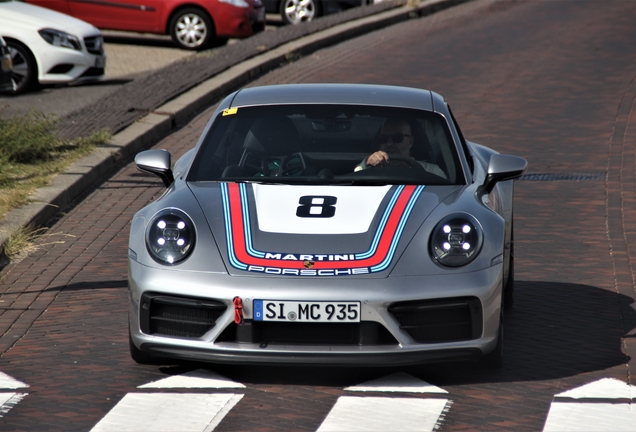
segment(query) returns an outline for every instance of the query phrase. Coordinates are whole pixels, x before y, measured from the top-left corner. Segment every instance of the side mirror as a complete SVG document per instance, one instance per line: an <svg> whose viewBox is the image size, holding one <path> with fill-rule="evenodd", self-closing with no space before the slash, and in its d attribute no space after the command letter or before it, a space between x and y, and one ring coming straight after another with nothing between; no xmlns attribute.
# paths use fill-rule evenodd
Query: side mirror
<svg viewBox="0 0 636 432"><path fill-rule="evenodd" d="M167 188L174 182L174 177L171 168L171 154L165 150L149 150L138 153L135 157L135 163L140 171L153 174L159 177Z"/></svg>
<svg viewBox="0 0 636 432"><path fill-rule="evenodd" d="M520 157L511 155L496 154L491 157L488 166L488 171L486 179L483 185L487 193L491 192L497 182L515 179L523 175L528 165L526 160Z"/></svg>

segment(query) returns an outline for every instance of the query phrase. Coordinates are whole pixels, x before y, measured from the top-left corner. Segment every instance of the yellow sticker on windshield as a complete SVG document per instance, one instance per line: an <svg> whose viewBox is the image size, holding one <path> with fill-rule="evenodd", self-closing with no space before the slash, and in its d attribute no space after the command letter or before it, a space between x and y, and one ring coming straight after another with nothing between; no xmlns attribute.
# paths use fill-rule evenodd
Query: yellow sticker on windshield
<svg viewBox="0 0 636 432"><path fill-rule="evenodd" d="M222 116L224 116L233 115L237 113L238 109L239 108L228 108L223 111Z"/></svg>

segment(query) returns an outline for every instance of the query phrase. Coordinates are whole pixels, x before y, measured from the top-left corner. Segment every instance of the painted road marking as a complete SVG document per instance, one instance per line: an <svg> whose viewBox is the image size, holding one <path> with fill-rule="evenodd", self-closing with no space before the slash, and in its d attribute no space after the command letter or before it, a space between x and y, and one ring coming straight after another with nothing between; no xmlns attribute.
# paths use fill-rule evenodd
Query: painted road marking
<svg viewBox="0 0 636 432"><path fill-rule="evenodd" d="M422 393L436 393L447 394L447 391L432 385L413 376L403 372L399 372L388 376L372 380L358 385L345 388L346 391L375 392L399 392Z"/></svg>
<svg viewBox="0 0 636 432"><path fill-rule="evenodd" d="M96 432L101 431L185 431L208 432L214 430L226 415L242 398L243 394L163 393L129 393L91 430ZM201 369L173 376L137 387L143 389L206 388L246 388L243 384L235 382L214 372Z"/></svg>
<svg viewBox="0 0 636 432"><path fill-rule="evenodd" d="M318 432L337 431L385 431L389 430L404 431L433 431L449 400L443 399L397 398L375 397L356 397L344 396L339 398L330 412L319 428Z"/></svg>
<svg viewBox="0 0 636 432"><path fill-rule="evenodd" d="M208 432L213 430L233 407L239 402L243 395L227 394L192 394L182 393L178 394L158 393L128 393L92 430L93 432L132 431L140 432L183 431L197 431Z"/></svg>
<svg viewBox="0 0 636 432"><path fill-rule="evenodd" d="M29 393L5 392L0 392L0 417L3 417L7 413ZM12 390L22 388L27 388L30 386L23 382L19 381L8 375L0 371L0 389L5 390Z"/></svg>
<svg viewBox="0 0 636 432"><path fill-rule="evenodd" d="M9 389L28 388L29 385L17 380L10 376L0 371L0 389Z"/></svg>
<svg viewBox="0 0 636 432"><path fill-rule="evenodd" d="M388 430L411 431L432 431L443 420L443 414L449 410L452 402L447 399L397 398L379 397L358 397L344 396L339 398L334 406L317 431L323 432L330 431L383 431ZM368 392L391 392L448 394L446 390L441 389L404 372L394 374L369 381L358 385L344 388L345 391Z"/></svg>
<svg viewBox="0 0 636 432"><path fill-rule="evenodd" d="M243 384L238 383L214 372L203 369L199 369L194 371L188 372L180 375L176 375L137 387L141 389L150 388L246 388Z"/></svg>
<svg viewBox="0 0 636 432"><path fill-rule="evenodd" d="M572 390L555 395L555 399L551 405L543 431L547 432L558 431L586 431L591 430L632 431L636 430L636 409L633 408L633 404L636 400L636 387L619 380L606 378Z"/></svg>

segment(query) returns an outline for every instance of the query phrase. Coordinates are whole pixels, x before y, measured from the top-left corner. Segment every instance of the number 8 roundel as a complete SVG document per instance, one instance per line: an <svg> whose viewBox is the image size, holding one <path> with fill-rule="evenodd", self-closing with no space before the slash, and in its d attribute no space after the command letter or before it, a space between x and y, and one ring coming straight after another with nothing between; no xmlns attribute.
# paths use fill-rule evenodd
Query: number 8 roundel
<svg viewBox="0 0 636 432"><path fill-rule="evenodd" d="M296 214L299 217L311 217L330 218L334 216L336 208L335 206L337 198L333 196L301 196L298 203L301 204L297 209Z"/></svg>

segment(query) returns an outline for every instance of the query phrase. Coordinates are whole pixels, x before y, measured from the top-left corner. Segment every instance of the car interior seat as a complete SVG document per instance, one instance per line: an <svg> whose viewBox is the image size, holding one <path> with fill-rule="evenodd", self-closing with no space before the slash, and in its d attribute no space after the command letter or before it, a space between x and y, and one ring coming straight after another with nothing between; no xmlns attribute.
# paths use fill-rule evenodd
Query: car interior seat
<svg viewBox="0 0 636 432"><path fill-rule="evenodd" d="M286 116L257 119L251 126L243 143L243 152L238 165L230 165L223 172L223 177L239 177L261 175L282 175L285 171L286 166L292 162L294 156L299 154L299 134L293 122ZM303 168L305 167L302 155L299 157Z"/></svg>

